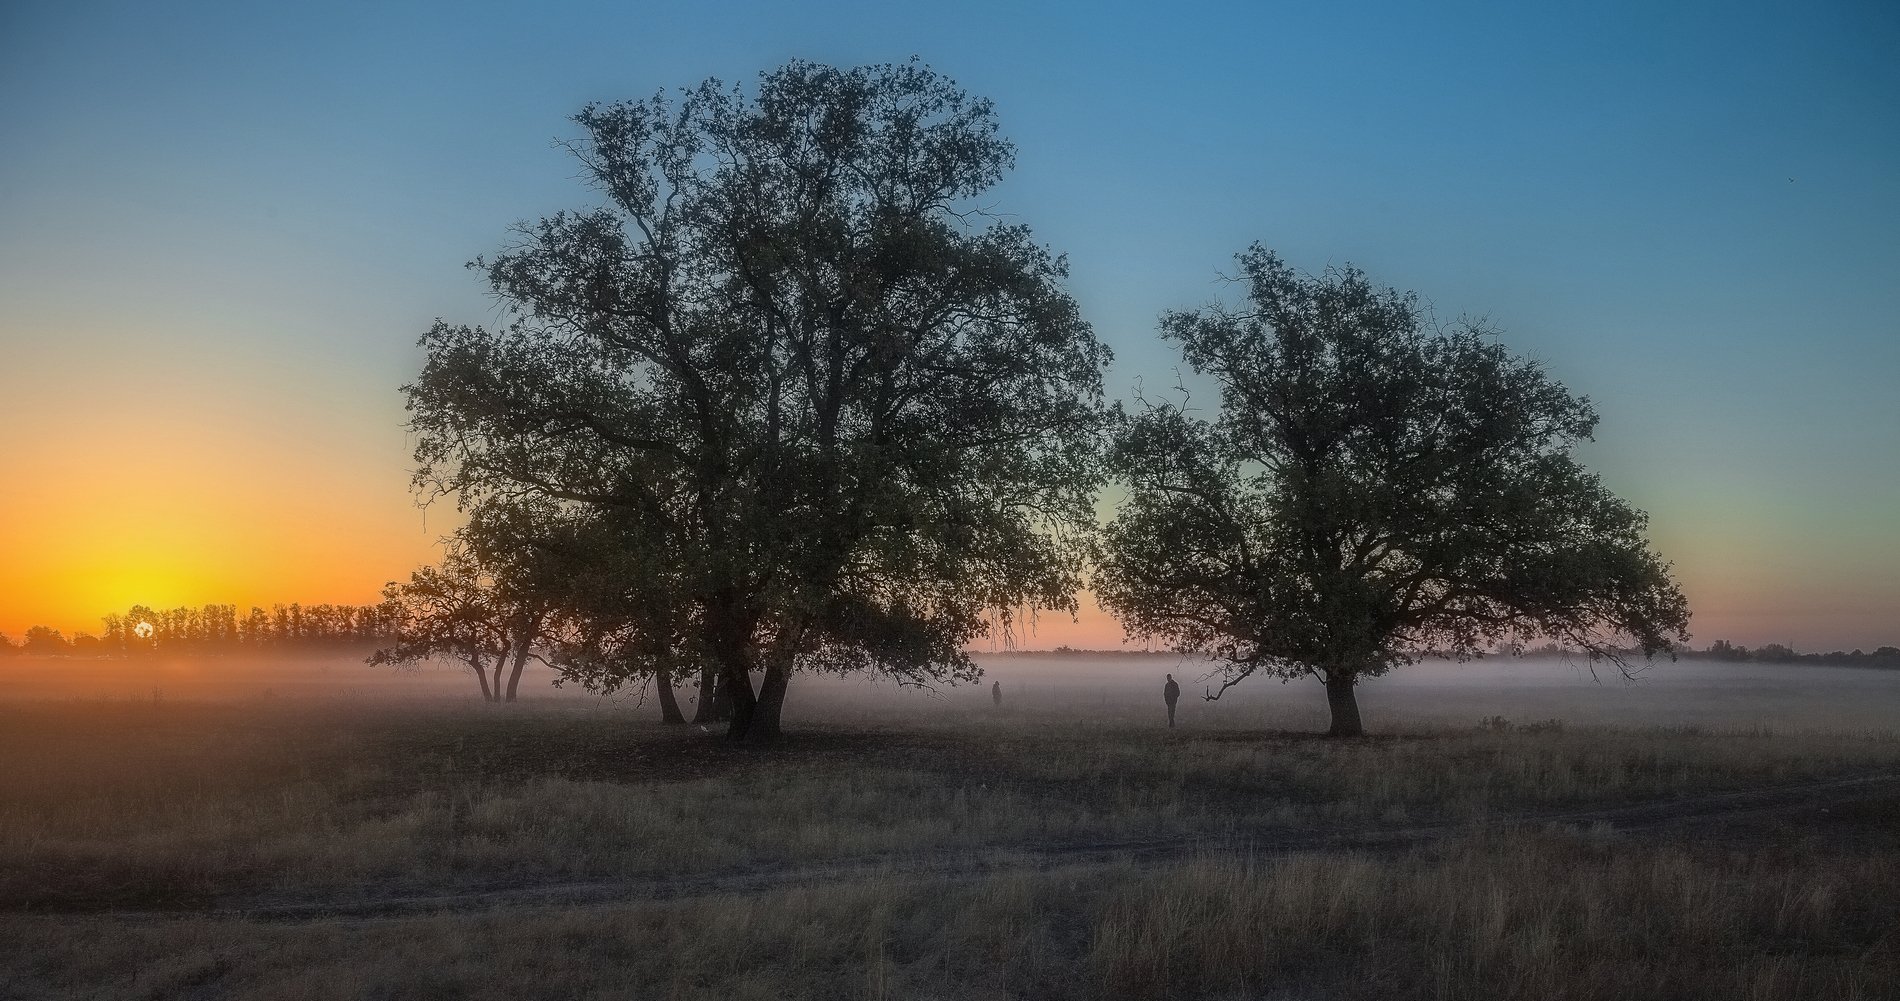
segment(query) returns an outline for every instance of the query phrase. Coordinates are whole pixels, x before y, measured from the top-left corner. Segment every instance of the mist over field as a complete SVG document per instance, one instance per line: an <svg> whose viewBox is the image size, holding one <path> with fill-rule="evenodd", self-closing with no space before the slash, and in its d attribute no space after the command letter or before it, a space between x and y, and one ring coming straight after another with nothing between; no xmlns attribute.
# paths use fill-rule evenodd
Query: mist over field
<svg viewBox="0 0 1900 1001"><path fill-rule="evenodd" d="M1900 732L1900 671L1843 667L1661 660L1642 666L1637 680L1625 681L1606 663L1593 678L1586 660L1536 657L1423 662L1365 682L1360 690L1367 717L1381 728L1406 724L1460 727L1498 716L1519 724L1555 719L1578 725L1832 732ZM1121 725L1165 721L1160 686L1171 671L1184 689L1179 711L1183 728L1324 731L1328 716L1324 690L1316 681L1251 678L1209 703L1200 695L1219 688L1218 665L1172 654L1111 655L1013 653L975 655L986 672L981 684L924 689L867 676L798 675L787 721L882 724L941 716L995 715L990 684L1002 685L1002 714ZM115 660L15 658L0 661L0 702L28 700L200 701L281 704L360 701L423 706L480 705L480 695L466 669L441 662L404 670L369 666L358 655L325 654L263 658L244 656ZM553 672L536 663L523 678L521 698L532 703L626 714L630 721L657 722L658 710L650 694L635 688L603 697L573 685L555 686Z"/></svg>
<svg viewBox="0 0 1900 1001"><path fill-rule="evenodd" d="M1594 681L1584 659L1488 658L1464 662L1426 661L1362 683L1359 696L1369 721L1465 725L1499 714L1519 724L1554 718L1577 724L1813 729L1823 731L1900 730L1900 672L1843 668L1658 661L1633 682L1620 679L1612 665L1600 664ZM1218 665L1171 655L1091 657L1017 655L979 659L986 668L985 685L943 693L947 705L973 710L986 708L990 680L1003 684L1006 704L1082 717L1105 711L1162 714L1160 688L1168 671L1182 684L1181 725L1193 727L1325 730L1327 715L1325 693L1318 681L1251 678L1228 690L1216 703L1201 700L1203 689L1219 690ZM870 686L860 682L822 684L808 683L814 703L835 688L857 691Z"/></svg>
<svg viewBox="0 0 1900 1001"><path fill-rule="evenodd" d="M1327 696L1319 682L1251 679L1206 703L1208 664L1172 655L979 654L982 682L930 691L865 676L794 676L784 741L771 750L733 746L715 726L665 725L650 692L598 697L531 666L515 703L486 702L466 669L434 664L392 670L340 652L323 655L0 659L0 936L0 998L613 997L633 982L669 997L1232 998L1236 986L1317 985L1313 991L1243 996L1361 999L1471 997L1876 999L1900 971L1893 942L1900 777L1900 671L1711 661L1657 662L1633 682L1551 658L1422 663L1361 684L1369 738L1326 740ZM772 957L756 977L737 973L718 946L735 930ZM1450 990L1420 975L1395 992L1390 971L1435 970L1451 956ZM1178 729L1167 729L1161 689L1168 672L1182 683Z"/></svg>

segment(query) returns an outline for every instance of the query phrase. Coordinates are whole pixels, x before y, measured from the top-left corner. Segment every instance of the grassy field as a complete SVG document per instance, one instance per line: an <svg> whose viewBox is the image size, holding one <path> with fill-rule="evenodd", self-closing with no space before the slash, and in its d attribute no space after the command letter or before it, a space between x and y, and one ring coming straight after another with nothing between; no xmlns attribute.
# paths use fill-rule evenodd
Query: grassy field
<svg viewBox="0 0 1900 1001"><path fill-rule="evenodd" d="M1584 727L1546 723L1402 726L1362 742L1210 726L1165 731L1140 714L947 709L931 717L864 710L804 719L783 746L764 753L729 748L696 728L663 728L611 704L543 700L497 710L449 703L172 702L161 699L0 703L0 938L0 997L143 997L1880 997L1900 972L1900 805L1892 791L1842 807L1628 833L1607 822L1540 822L1544 815L1900 771L1900 740L1891 735ZM1260 852L1304 837L1420 829L1426 833L1383 850ZM705 877L786 874L849 863L840 876L738 890ZM483 904L483 891L553 886L544 904ZM1068 864L1008 862L1056 846L1108 846ZM1161 856L1118 858L1115 845L1174 844ZM246 913L288 905L309 908L295 919ZM592 886L587 896L562 903L559 887ZM442 908L413 906L426 895L450 895Z"/></svg>
<svg viewBox="0 0 1900 1001"><path fill-rule="evenodd" d="M1900 869L1891 850L1816 855L1794 844L1748 852L1638 843L1601 833L1460 840L1400 856L1304 855L1265 864L1217 854L1154 869L1118 866L1007 875L949 885L887 878L745 896L573 908L516 909L386 920L285 924L199 918L131 923L93 918L0 921L12 948L0 965L24 997L471 998L1174 998L1888 998L1900 967L1894 930Z"/></svg>

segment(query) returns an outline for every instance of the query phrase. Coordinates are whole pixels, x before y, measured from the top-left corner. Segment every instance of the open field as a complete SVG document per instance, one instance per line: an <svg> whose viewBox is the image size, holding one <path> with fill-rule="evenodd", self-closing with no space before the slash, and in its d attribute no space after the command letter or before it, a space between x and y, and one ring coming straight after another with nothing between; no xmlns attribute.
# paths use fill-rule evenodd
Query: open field
<svg viewBox="0 0 1900 1001"><path fill-rule="evenodd" d="M696 728L659 727L650 706L545 690L512 707L468 703L454 674L364 677L354 664L279 666L271 684L101 693L105 665L35 679L84 689L0 704L0 939L0 996L11 997L1599 997L1882 997L1900 973L1900 740L1879 722L1895 709L1892 674L1854 671L1831 690L1812 669L1730 685L1720 700L1678 677L1676 694L1605 686L1597 700L1646 695L1634 726L1607 726L1607 708L1545 676L1472 675L1488 685L1395 676L1367 687L1368 740L1315 740L1322 705L1304 686L1263 683L1245 699L1185 703L1181 730L1158 726L1153 683L1176 660L1080 662L1011 657L989 663L1007 698L999 711L975 688L934 695L831 680L795 687L790 739L768 753L731 749Z"/></svg>
<svg viewBox="0 0 1900 1001"><path fill-rule="evenodd" d="M1425 662L1361 684L1360 699L1369 731L1390 730L1389 721L1460 728L1497 714L1518 722L1560 718L1571 724L1825 732L1900 731L1900 670L1701 661L1660 662L1644 667L1637 682L1624 682L1605 666L1595 681L1583 661L1490 658L1466 663ZM1184 688L1180 717L1185 726L1240 730L1325 729L1324 693L1316 683L1250 679L1213 704L1200 701L1210 667L1172 655L1072 656L1021 654L977 656L987 671L984 685L931 692L861 678L799 677L787 708L787 721L865 722L872 725L990 709L988 681L1001 682L1006 710L1048 714L1081 723L1146 722L1159 718L1162 675L1172 671ZM0 657L0 701L234 702L255 705L277 702L402 705L435 708L448 704L480 704L476 686L464 669L436 665L410 670L368 667L357 653L257 659L244 656L107 660ZM523 677L523 698L639 713L639 692L603 699L572 688L554 688L549 671L535 663Z"/></svg>

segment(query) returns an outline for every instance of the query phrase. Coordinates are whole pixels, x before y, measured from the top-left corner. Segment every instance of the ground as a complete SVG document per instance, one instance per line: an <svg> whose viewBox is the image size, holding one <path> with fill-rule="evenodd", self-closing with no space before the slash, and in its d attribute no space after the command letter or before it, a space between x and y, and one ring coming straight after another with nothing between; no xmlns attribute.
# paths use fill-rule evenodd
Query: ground
<svg viewBox="0 0 1900 1001"><path fill-rule="evenodd" d="M550 697L498 708L439 699L39 700L0 704L1 996L12 998L683 997L1418 997L1885 997L1900 975L1900 741L1892 733L1607 726L1476 718L1463 725L1380 718L1381 734L1352 742L1203 714L1179 731L1156 726L1143 706L1014 698L998 713L977 699L898 705L843 699L808 707L783 745L763 753L729 747L697 728L661 727L645 707Z"/></svg>

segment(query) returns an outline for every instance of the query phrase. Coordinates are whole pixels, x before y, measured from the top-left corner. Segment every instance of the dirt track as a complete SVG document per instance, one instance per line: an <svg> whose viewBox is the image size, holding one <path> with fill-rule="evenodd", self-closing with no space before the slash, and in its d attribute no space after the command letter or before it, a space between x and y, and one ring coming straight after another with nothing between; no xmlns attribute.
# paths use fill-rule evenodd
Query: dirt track
<svg viewBox="0 0 1900 1001"><path fill-rule="evenodd" d="M1263 858L1314 851L1401 851L1451 835L1487 831L1608 826L1617 831L1704 831L1780 821L1811 821L1847 804L1900 795L1900 775L1881 773L1603 808L1525 813L1485 820L1369 829L1282 828L1223 838L1190 837L1104 842L997 845L969 851L863 857L792 867L755 868L675 877L477 887L430 894L339 899L269 898L230 899L211 909L11 913L53 920L81 917L127 920L232 919L296 922L344 919L364 921L413 915L520 907L579 906L756 893L794 887L875 878L923 878L964 881L1006 872L1045 871L1131 861L1148 863L1172 861L1212 852Z"/></svg>

